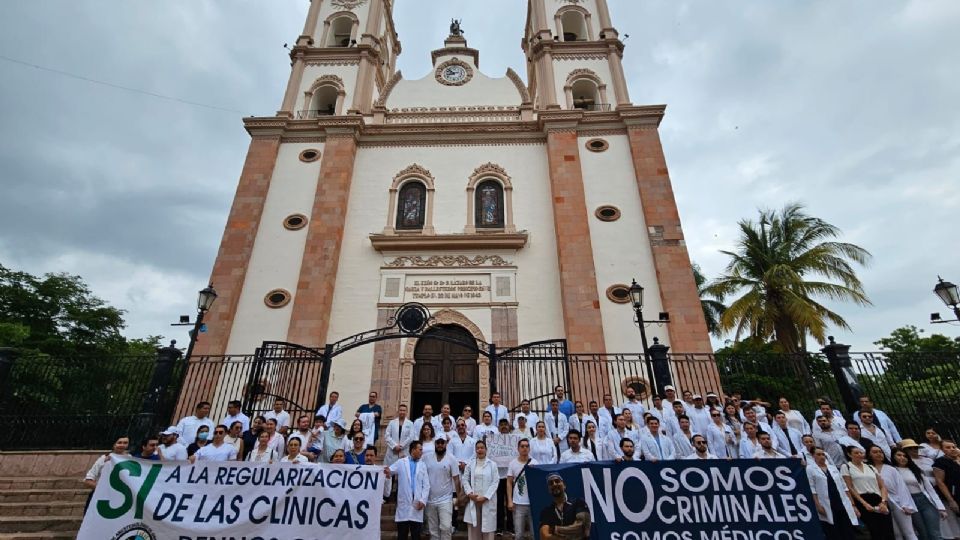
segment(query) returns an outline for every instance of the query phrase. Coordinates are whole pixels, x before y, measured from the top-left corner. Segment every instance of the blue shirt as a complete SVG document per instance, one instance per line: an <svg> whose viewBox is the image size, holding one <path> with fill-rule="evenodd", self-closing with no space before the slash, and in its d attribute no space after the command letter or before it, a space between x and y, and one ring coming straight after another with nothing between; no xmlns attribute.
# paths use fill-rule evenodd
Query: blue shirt
<svg viewBox="0 0 960 540"><path fill-rule="evenodd" d="M569 418L569 417L575 413L575 407L573 403L569 400L565 399L559 403L559 411L563 414Z"/></svg>
<svg viewBox="0 0 960 540"><path fill-rule="evenodd" d="M347 452L346 452L345 464L361 465L365 465L365 451L355 455L352 450Z"/></svg>
<svg viewBox="0 0 960 540"><path fill-rule="evenodd" d="M413 499L417 498L416 497L416 473L418 462L410 458L408 459L410 471L410 483L411 491L413 495Z"/></svg>

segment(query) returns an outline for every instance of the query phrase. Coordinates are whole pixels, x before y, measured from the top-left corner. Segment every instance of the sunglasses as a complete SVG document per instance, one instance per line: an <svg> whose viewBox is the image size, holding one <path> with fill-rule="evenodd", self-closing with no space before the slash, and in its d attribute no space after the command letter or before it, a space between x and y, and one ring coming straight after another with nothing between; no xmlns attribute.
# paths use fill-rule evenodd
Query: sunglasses
<svg viewBox="0 0 960 540"><path fill-rule="evenodd" d="M712 413L711 416L712 417L721 417L721 414L716 413Z"/></svg>
<svg viewBox="0 0 960 540"><path fill-rule="evenodd" d="M218 430L214 432L215 436L217 434L225 434L226 432L222 430Z"/></svg>
<svg viewBox="0 0 960 540"><path fill-rule="evenodd" d="M693 444L700 446L698 445L706 445L707 443L703 441L697 441Z"/></svg>
<svg viewBox="0 0 960 540"><path fill-rule="evenodd" d="M356 437L352 440L355 442L362 442L366 439L363 437Z"/></svg>

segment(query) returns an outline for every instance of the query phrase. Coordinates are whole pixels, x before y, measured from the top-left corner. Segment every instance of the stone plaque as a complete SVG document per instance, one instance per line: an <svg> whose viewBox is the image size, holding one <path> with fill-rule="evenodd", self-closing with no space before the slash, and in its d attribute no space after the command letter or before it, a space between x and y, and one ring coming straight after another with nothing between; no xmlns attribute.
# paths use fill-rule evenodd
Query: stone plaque
<svg viewBox="0 0 960 540"><path fill-rule="evenodd" d="M404 302L437 303L443 304L454 303L489 303L491 298L490 274L459 274L457 275L408 275L405 280L404 295Z"/></svg>

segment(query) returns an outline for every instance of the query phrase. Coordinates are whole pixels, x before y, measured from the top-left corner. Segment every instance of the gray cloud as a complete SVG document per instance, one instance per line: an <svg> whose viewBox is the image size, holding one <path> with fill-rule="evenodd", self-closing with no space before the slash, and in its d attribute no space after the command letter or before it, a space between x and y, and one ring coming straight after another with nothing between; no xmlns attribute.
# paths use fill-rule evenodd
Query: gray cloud
<svg viewBox="0 0 960 540"><path fill-rule="evenodd" d="M960 259L955 230L960 201L960 80L953 52L960 49L960 4L947 0L877 2L646 2L611 0L612 15L621 34L629 34L625 63L633 102L669 104L661 130L691 254L710 276L721 271L726 260L716 252L735 242L736 220L795 199L845 230L845 238L873 251L875 262L861 273L875 307L837 306L855 329L837 337L861 349L907 322L923 326L930 311L947 311L930 292L937 273L960 281ZM278 107L290 69L282 43L292 42L301 30L308 3L300 0L218 3L171 0L158 7L115 1L72 3L10 3L0 24L0 54L96 79L238 111L229 113L127 92L0 61L0 180L0 262L34 272L67 271L82 274L98 294L129 311L130 336L171 332L167 324L190 309L209 273L249 141L239 117L250 114L271 115ZM509 65L524 74L521 43L526 3L516 0L399 0L394 15L404 49L399 63L407 78L418 78L430 71L429 51L441 46L450 17L463 18L470 45L480 49L483 72L500 77ZM956 329L937 326L935 330L956 335Z"/></svg>

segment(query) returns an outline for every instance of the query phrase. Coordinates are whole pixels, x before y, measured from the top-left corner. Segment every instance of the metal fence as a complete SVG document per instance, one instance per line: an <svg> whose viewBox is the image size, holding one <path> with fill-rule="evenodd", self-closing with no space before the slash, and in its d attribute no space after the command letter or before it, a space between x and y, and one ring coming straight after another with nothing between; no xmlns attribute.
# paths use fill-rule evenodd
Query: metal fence
<svg viewBox="0 0 960 540"><path fill-rule="evenodd" d="M0 380L0 449L7 450L34 449L69 449L108 448L118 436L127 434L132 420L141 412L157 362L157 356L133 356L56 358L47 356L28 356L15 359L8 367L9 371ZM157 409L170 411L176 398L175 390L170 389L154 403Z"/></svg>
<svg viewBox="0 0 960 540"><path fill-rule="evenodd" d="M0 446L1 450L108 448L118 435L160 429L173 419L192 413L194 403L211 401L214 417L219 420L230 400L241 400L245 412L252 416L269 411L276 397L285 398L290 415L313 414L322 403L323 359L302 348L260 349L255 355L193 357L188 363L177 358L162 368L162 356L61 358L25 357L0 365ZM896 422L902 435L922 440L925 427L935 426L943 436L960 437L960 354L925 353L911 354L871 353L839 354L781 354L665 354L662 365L678 392L742 394L744 399L763 399L776 408L779 396L787 397L795 409L811 419L818 398L829 398L850 416L860 395L867 395ZM642 354L569 355L560 342L545 342L503 352L491 364L491 382L509 406L517 406L522 399L531 399L533 410L546 411L556 385L564 385L574 400L600 400L608 392L618 403L629 386L643 396L650 396L650 370ZM661 371L655 383L662 388L667 377Z"/></svg>
<svg viewBox="0 0 960 540"><path fill-rule="evenodd" d="M850 417L857 409L856 398L862 395L871 397L875 407L886 412L897 425L902 435L923 441L924 429L933 426L943 436L960 437L960 355L929 353L905 355L877 353L853 353L848 356L856 385L852 385L854 403L847 402L827 354L767 354L745 355L717 354L668 354L670 381L677 389L679 397L685 391L703 395L711 391L726 396L738 391L745 400L762 400L777 408L779 397L787 397L792 408L800 411L811 421L819 399L826 398ZM610 393L618 405L628 386L634 388L639 396L649 396L648 369L643 354L570 354L566 359L538 358L497 359L498 387L507 403L517 405L522 398L530 399L533 411L546 411L556 385L563 385L570 393L570 399L583 401L586 406L591 399L601 402L604 393Z"/></svg>

